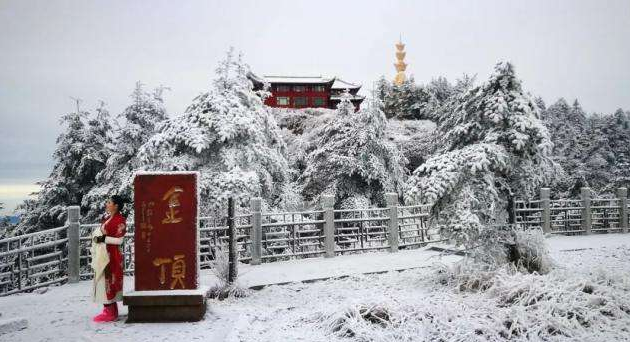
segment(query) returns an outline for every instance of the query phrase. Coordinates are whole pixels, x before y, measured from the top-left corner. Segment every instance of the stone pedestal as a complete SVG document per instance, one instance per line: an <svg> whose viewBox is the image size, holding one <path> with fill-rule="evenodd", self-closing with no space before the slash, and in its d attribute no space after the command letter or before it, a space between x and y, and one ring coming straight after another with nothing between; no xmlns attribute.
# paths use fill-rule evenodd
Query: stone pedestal
<svg viewBox="0 0 630 342"><path fill-rule="evenodd" d="M128 306L128 314L127 323L146 322L191 322L203 320L206 310L206 301L208 288L201 288L194 290L149 291L133 291L128 293L123 296L123 304Z"/></svg>

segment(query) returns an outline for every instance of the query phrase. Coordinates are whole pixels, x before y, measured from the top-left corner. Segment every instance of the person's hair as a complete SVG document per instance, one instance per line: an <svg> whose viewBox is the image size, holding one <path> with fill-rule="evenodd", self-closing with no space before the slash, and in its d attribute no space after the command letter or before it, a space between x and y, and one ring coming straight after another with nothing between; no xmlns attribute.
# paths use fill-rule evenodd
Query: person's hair
<svg viewBox="0 0 630 342"><path fill-rule="evenodd" d="M124 212L124 206L126 202L126 200L121 196L117 195L113 195L109 197L111 198L109 199L113 202L112 203L116 204L118 208L118 212L122 214L124 216L126 216Z"/></svg>

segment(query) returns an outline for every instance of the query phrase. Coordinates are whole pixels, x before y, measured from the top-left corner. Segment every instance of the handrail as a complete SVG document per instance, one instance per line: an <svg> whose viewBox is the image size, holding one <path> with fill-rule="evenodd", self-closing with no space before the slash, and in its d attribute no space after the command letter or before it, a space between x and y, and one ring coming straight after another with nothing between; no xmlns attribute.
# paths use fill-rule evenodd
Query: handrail
<svg viewBox="0 0 630 342"><path fill-rule="evenodd" d="M35 236L41 235L45 235L58 232L59 231L64 230L68 228L68 225L64 225L64 226L52 228L35 232L11 237L3 239L0 240L0 244L13 242L14 241L20 240Z"/></svg>

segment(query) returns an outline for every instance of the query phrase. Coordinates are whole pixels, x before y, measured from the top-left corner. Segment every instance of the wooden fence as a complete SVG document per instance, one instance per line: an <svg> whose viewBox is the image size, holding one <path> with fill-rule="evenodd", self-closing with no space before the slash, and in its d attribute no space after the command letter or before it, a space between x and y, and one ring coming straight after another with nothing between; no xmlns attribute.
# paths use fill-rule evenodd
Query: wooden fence
<svg viewBox="0 0 630 342"><path fill-rule="evenodd" d="M428 226L429 205L399 206L397 194L387 194L387 208L377 208L338 210L333 209L334 198L322 195L321 210L271 213L261 213L261 198L252 198L249 212L235 217L239 260L253 265L287 259L324 256L331 257L342 254L357 253L372 250L387 250L395 252L400 248L412 248L440 240L438 232ZM74 282L92 277L90 249L90 235L99 224L80 224L79 206L68 207L68 221L64 226L21 236L0 240L0 296L27 291L57 283ZM226 218L198 217L200 268L210 268L216 252L227 252L228 228ZM133 254L134 223L129 221L125 240L121 247L124 257L124 271L129 275L134 273Z"/></svg>

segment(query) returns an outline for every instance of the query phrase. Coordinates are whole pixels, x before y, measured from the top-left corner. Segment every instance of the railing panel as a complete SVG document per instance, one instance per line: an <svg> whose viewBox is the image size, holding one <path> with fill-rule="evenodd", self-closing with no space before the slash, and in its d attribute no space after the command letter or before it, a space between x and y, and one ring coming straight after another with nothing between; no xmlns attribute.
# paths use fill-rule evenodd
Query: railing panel
<svg viewBox="0 0 630 342"><path fill-rule="evenodd" d="M341 254L365 250L376 250L388 248L388 236L389 208L370 208L368 209L334 210L335 235L335 242L337 247L336 252Z"/></svg>
<svg viewBox="0 0 630 342"><path fill-rule="evenodd" d="M399 247L421 246L429 242L437 242L439 238L436 230L429 227L430 205L418 205L414 206L398 206Z"/></svg>
<svg viewBox="0 0 630 342"><path fill-rule="evenodd" d="M0 240L0 296L30 290L49 285L63 282L67 280L67 226L60 227Z"/></svg>
<svg viewBox="0 0 630 342"><path fill-rule="evenodd" d="M264 213L261 215L262 237L261 241L262 245L262 254L261 259L264 261L272 261L290 258L319 256L325 252L324 247L324 224L323 211L306 211L304 212L274 213Z"/></svg>
<svg viewBox="0 0 630 342"><path fill-rule="evenodd" d="M592 231L607 232L616 232L621 231L620 220L621 222L620 213L620 200L615 198L611 199L595 198L591 200L591 209Z"/></svg>
<svg viewBox="0 0 630 342"><path fill-rule="evenodd" d="M543 210L542 205L542 201L538 200L536 201L515 201L514 206L514 212L516 220L516 223L527 229L541 229L543 224L542 219Z"/></svg>
<svg viewBox="0 0 630 342"><path fill-rule="evenodd" d="M558 200L554 200L550 201L550 207L551 233L556 234L579 234L584 232L582 225L583 220L582 215L583 205L581 200L575 200L562 199Z"/></svg>

